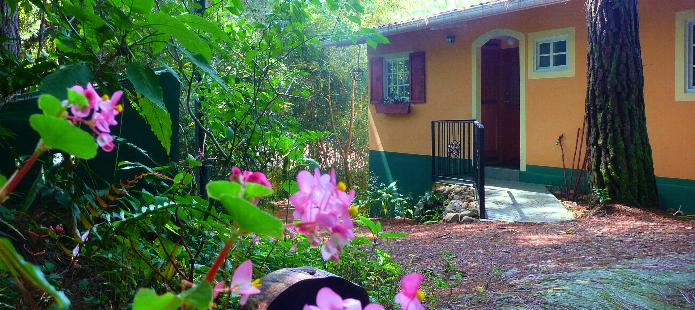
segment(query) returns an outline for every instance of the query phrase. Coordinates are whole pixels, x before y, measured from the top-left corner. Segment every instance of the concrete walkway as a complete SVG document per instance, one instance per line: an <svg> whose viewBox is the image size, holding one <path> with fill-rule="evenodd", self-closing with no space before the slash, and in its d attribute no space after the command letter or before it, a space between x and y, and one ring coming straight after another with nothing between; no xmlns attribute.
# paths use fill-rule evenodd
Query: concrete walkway
<svg viewBox="0 0 695 310"><path fill-rule="evenodd" d="M488 220L516 222L555 222L572 220L573 216L561 203L557 198L548 191L544 185L499 180L487 178L485 189L485 203Z"/></svg>

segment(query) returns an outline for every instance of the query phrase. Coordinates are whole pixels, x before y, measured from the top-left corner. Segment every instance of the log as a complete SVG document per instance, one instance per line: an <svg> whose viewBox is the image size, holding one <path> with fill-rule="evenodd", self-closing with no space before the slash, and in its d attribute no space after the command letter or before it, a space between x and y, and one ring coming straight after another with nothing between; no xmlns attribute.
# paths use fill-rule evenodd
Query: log
<svg viewBox="0 0 695 310"><path fill-rule="evenodd" d="M261 293L250 297L248 302L243 309L266 310L295 309L301 309L307 304L312 305L316 305L316 296L319 290L324 287L329 287L344 299L349 298L357 299L364 305L369 304L369 297L365 289L343 278L325 271L311 267L300 267L298 268L288 268L282 269L269 273L261 279Z"/></svg>

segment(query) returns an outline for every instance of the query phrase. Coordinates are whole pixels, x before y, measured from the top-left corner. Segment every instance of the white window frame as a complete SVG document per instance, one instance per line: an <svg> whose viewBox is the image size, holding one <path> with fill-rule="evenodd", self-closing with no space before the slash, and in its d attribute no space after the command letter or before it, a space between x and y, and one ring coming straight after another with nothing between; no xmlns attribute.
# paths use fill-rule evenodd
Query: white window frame
<svg viewBox="0 0 695 310"><path fill-rule="evenodd" d="M397 54L393 54L384 56L383 67L382 71L384 76L383 75L384 98L389 98L389 79L387 76L387 70L390 61L405 59L406 61L410 61L410 53L401 53ZM406 74L406 83L394 85L397 87L406 87L410 90L410 79L411 69L409 65ZM411 100L410 95L410 91L408 91L408 96L398 97L407 103Z"/></svg>
<svg viewBox="0 0 695 310"><path fill-rule="evenodd" d="M695 71L695 64L693 61L695 42L694 35L695 37L695 31L693 28L695 25L695 19L689 19L686 23L685 53L686 59L684 63L686 67L685 68L685 73L686 75L684 81L686 82L685 91L689 93L695 93L695 81L693 78L693 71Z"/></svg>
<svg viewBox="0 0 695 310"><path fill-rule="evenodd" d="M570 49L569 38L566 34L561 36L549 37L539 39L535 41L535 49L534 53L535 57L534 71L539 72L561 71L569 69L570 53ZM545 54L542 56L550 56L550 67L540 67L540 45L546 43L550 43L550 54ZM554 42L565 41L565 52L555 53L554 50ZM554 64L554 57L557 55L561 55L564 54L566 60L564 65L556 66Z"/></svg>

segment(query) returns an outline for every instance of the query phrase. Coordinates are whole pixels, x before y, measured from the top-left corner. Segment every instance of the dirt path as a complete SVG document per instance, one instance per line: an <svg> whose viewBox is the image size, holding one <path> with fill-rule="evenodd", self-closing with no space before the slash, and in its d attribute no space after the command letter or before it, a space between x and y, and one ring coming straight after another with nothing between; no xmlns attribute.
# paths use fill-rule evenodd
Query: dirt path
<svg viewBox="0 0 695 310"><path fill-rule="evenodd" d="M407 271L426 272L437 298L429 299L437 309L457 308L461 301L461 294L498 295L518 288L520 283L530 278L566 272L576 272L589 269L610 268L633 259L659 259L675 255L695 255L695 220L684 221L640 210L615 205L608 214L588 216L571 222L551 223L518 223L484 222L464 224L445 224L423 225L403 220L383 220L384 230L408 232L408 237L391 241L381 245L391 251L395 259L403 264ZM453 270L461 271L463 275L459 280Z"/></svg>

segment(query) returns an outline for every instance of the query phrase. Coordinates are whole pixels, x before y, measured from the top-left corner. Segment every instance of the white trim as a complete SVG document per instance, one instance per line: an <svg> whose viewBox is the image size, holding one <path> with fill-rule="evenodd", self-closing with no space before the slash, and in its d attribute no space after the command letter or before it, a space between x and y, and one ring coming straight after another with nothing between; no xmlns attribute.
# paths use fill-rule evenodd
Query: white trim
<svg viewBox="0 0 695 310"><path fill-rule="evenodd" d="M685 39L686 44L685 45L686 50L685 50L684 54L686 58L684 63L685 65L685 90L688 93L695 93L695 78L693 77L693 73L695 70L695 63L693 60L695 52L695 30L693 29L695 26L695 19L691 19L686 22Z"/></svg>

